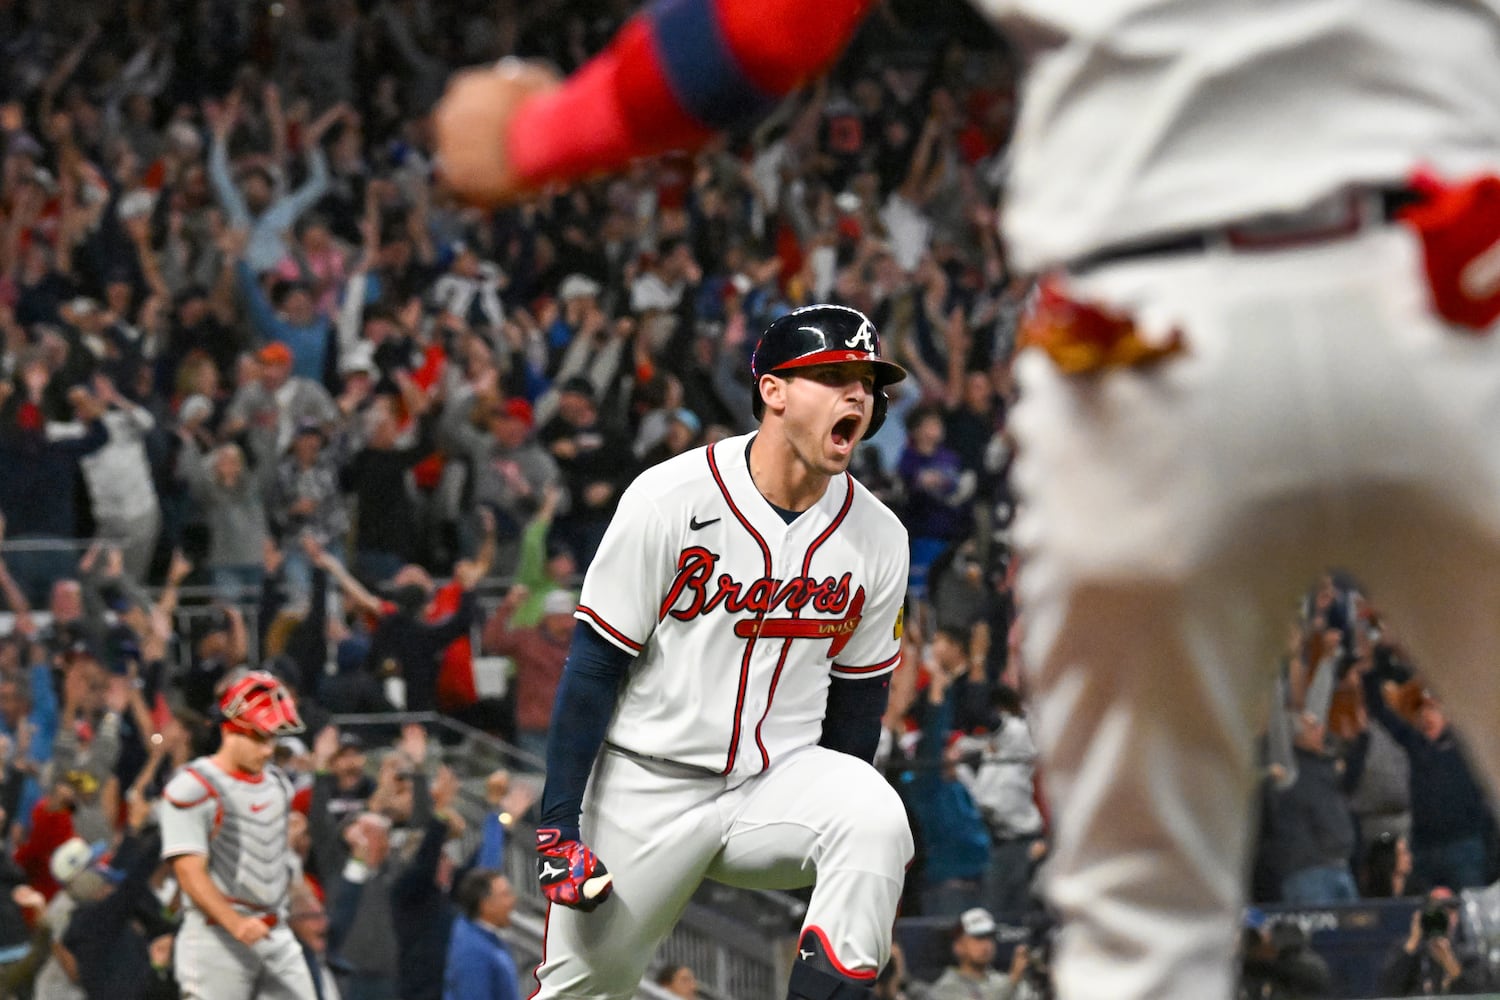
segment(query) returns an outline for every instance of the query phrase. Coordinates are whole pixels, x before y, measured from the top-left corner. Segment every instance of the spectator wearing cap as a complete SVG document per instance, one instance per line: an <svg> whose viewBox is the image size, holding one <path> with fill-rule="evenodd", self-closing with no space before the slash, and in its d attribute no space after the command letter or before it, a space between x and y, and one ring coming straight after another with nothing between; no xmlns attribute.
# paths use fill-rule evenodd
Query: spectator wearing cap
<svg viewBox="0 0 1500 1000"><path fill-rule="evenodd" d="M1019 944L1015 949L1008 974L1002 973L992 967L996 952L996 924L989 911L978 907L963 911L953 932L952 952L954 961L933 984L928 994L929 1000L1011 1000L1018 997L1020 985L1027 966L1027 947Z"/></svg>
<svg viewBox="0 0 1500 1000"><path fill-rule="evenodd" d="M674 332L674 313L685 303L691 301L690 289L702 280L702 271L693 256L691 247L682 239L674 237L662 241L657 253L647 256L646 265L630 286L630 310L638 317L653 348L661 348Z"/></svg>
<svg viewBox="0 0 1500 1000"><path fill-rule="evenodd" d="M565 323L574 332L549 370L554 387L537 397L537 419L542 424L549 422L560 407L563 388L571 383L588 383L590 394L601 400L613 400L622 380L632 374L635 324L630 317L620 317L612 321L590 296L581 296L570 301L562 316L575 316L577 322Z"/></svg>
<svg viewBox="0 0 1500 1000"><path fill-rule="evenodd" d="M322 678L319 687L319 702L333 714L369 714L396 711L388 699L383 678L367 667L370 647L369 636L363 633L356 633L338 642L334 657L335 674Z"/></svg>
<svg viewBox="0 0 1500 1000"><path fill-rule="evenodd" d="M654 372L652 377L637 386L632 403L636 431L632 449L638 459L642 459L665 438L669 424L683 405L683 389L681 381L675 376L664 372Z"/></svg>
<svg viewBox="0 0 1500 1000"><path fill-rule="evenodd" d="M480 868L463 875L455 895L463 913L454 925L445 968L442 1000L519 1000L516 966L499 932L509 925L516 900L515 894L505 876L497 870Z"/></svg>
<svg viewBox="0 0 1500 1000"><path fill-rule="evenodd" d="M562 482L558 463L533 437L533 409L522 397L490 402L475 393L450 404L442 419L441 434L451 452L465 456L471 474L471 504L488 506L495 512L499 536L514 540L541 503L545 492ZM483 424L483 431L475 427L476 422Z"/></svg>
<svg viewBox="0 0 1500 1000"><path fill-rule="evenodd" d="M342 390L339 397L340 409L344 411L346 417L353 413L356 407L370 398L380 378L381 372L374 359L374 345L368 341L359 340L348 350L341 352L339 366ZM344 404L345 399L349 401L347 409Z"/></svg>
<svg viewBox="0 0 1500 1000"><path fill-rule="evenodd" d="M682 407L672 412L663 439L655 446L647 452L642 461L643 466L649 467L677 456L699 445L702 439L702 422L692 410Z"/></svg>
<svg viewBox="0 0 1500 1000"><path fill-rule="evenodd" d="M577 603L573 592L555 588L545 596L539 625L528 627L514 627L510 621L516 610L528 596L527 588L515 584L484 626L481 649L485 654L509 656L515 664L516 716L516 740L520 748L540 758L545 758L552 707L567 657Z"/></svg>
<svg viewBox="0 0 1500 1000"><path fill-rule="evenodd" d="M484 327L497 332L503 327L505 318L500 293L505 287L504 275L494 263L483 260L471 245L461 241L453 243L448 249L449 261L447 270L432 287L429 301L439 310L456 318L468 327Z"/></svg>
<svg viewBox="0 0 1500 1000"><path fill-rule="evenodd" d="M316 738L313 753L314 780L310 790L298 793L293 805L315 817L318 823L326 822L338 827L364 809L375 788L374 780L365 772L367 760L365 742L356 732L341 732L330 728Z"/></svg>
<svg viewBox="0 0 1500 1000"><path fill-rule="evenodd" d="M76 957L62 944L72 916L80 905L102 897L106 891L107 870L97 864L104 852L103 845L91 845L80 837L72 837L53 850L49 866L52 877L61 888L49 902L41 922L51 940L50 952L37 977L33 994L34 1000L84 1000L85 994L79 983L80 976Z"/></svg>
<svg viewBox="0 0 1500 1000"><path fill-rule="evenodd" d="M257 377L241 385L226 410L223 434L230 437L244 433L248 439L252 455L257 464L265 463L273 468L290 445L298 429L305 424L315 424L323 428L331 427L340 419L340 413L332 398L319 382L296 373L292 351L285 344L272 342L256 353Z"/></svg>
<svg viewBox="0 0 1500 1000"><path fill-rule="evenodd" d="M628 442L601 421L592 383L586 378L572 378L560 387L557 415L540 430L539 437L560 468L572 502L570 512L558 521L557 528L572 547L582 568L591 561L622 493L638 470Z"/></svg>
<svg viewBox="0 0 1500 1000"><path fill-rule="evenodd" d="M1414 726L1388 706L1382 688L1382 679L1368 660L1356 662L1356 669L1363 671L1365 709L1406 751L1410 765L1411 841L1414 880L1424 885L1460 889L1487 884L1486 832L1493 822L1488 809L1488 798L1475 779L1459 736L1449 724L1440 701L1430 691L1424 691Z"/></svg>
<svg viewBox="0 0 1500 1000"><path fill-rule="evenodd" d="M126 834L112 855L102 895L78 905L61 943L76 957L79 979L88 1000L116 1000L141 997L159 978L152 961L151 942L176 932L176 925L165 914L149 883L160 865L161 837L146 800L136 797L130 803Z"/></svg>
<svg viewBox="0 0 1500 1000"><path fill-rule="evenodd" d="M586 320L599 312L599 297L603 289L598 282L584 274L574 273L567 276L558 286L557 295L559 306L556 317L545 330L550 357L560 362L569 346L574 343Z"/></svg>
<svg viewBox="0 0 1500 1000"><path fill-rule="evenodd" d="M161 513L146 450L146 437L157 428L152 412L128 399L102 374L94 379L95 395L108 408L101 417L108 433L107 445L82 458L80 465L91 500L97 537L118 543L123 554L125 571L135 582L143 582L152 561L161 524Z"/></svg>

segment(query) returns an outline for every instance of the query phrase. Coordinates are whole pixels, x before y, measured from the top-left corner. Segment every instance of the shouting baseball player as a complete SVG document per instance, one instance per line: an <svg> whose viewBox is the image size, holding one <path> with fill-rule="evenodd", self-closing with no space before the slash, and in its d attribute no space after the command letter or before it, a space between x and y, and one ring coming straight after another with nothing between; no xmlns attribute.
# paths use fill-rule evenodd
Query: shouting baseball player
<svg viewBox="0 0 1500 1000"><path fill-rule="evenodd" d="M894 915L914 843L896 793L872 767L890 674L897 663L908 558L906 533L896 517L846 472L856 445L885 416L884 386L905 377L903 369L880 358L877 330L863 314L838 306L813 306L790 313L767 329L753 357L759 431L686 453L645 471L626 491L583 584L573 643L555 703L538 841L540 883L551 903L538 997L631 998L656 948L704 878L744 887L791 888L815 883L788 996L813 1000L865 997L889 954Z"/></svg>
<svg viewBox="0 0 1500 1000"><path fill-rule="evenodd" d="M220 698L222 745L217 752L184 765L165 787L160 819L164 859L169 860L187 900L184 922L175 944L176 975L186 1000L312 1000L316 994L303 953L286 920L294 854L288 848L287 824L292 788L285 776L268 762L278 737L303 731L295 704L283 684L268 672L248 672L231 683Z"/></svg>
<svg viewBox="0 0 1500 1000"><path fill-rule="evenodd" d="M1293 597L1328 565L1357 572L1444 691L1488 775L1500 775L1500 682L1491 666L1500 652L1500 339L1500 4L1447 0L1217 0L976 0L1027 48L1028 64L1003 213L1010 260L1049 279L1023 332L1014 415L1023 648L1055 832L1045 887L1065 921L1055 972L1061 998L1226 998L1248 845L1254 731L1264 717L1269 672ZM446 175L471 196L495 200L696 139L760 107L820 65L858 18L861 0L662 0L631 22L605 53L561 87L537 70L511 67L458 78L437 120Z"/></svg>

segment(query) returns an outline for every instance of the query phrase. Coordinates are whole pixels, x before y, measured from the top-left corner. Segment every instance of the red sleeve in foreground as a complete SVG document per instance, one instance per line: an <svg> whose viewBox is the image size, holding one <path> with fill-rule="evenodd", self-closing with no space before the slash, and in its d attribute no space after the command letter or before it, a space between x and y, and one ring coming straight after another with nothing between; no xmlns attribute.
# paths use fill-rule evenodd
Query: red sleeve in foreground
<svg viewBox="0 0 1500 1000"><path fill-rule="evenodd" d="M715 131L757 113L825 68L840 53L874 0L833 0L810 4L803 0L660 0L628 22L605 51L582 68L557 92L529 100L519 111L506 138L510 163L528 186L571 180L622 167L633 158L702 145Z"/></svg>

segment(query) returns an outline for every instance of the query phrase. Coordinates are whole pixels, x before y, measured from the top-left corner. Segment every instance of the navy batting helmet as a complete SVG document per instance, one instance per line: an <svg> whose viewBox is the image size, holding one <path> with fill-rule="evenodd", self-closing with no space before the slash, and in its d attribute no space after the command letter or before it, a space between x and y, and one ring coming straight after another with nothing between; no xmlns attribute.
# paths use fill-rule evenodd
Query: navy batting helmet
<svg viewBox="0 0 1500 1000"><path fill-rule="evenodd" d="M761 376L797 368L840 363L867 362L873 366L875 377L874 408L870 425L865 434L866 440L877 431L886 418L889 403L882 387L905 379L905 368L881 358L878 332L869 318L857 310L843 306L822 304L803 307L791 312L772 323L762 336L751 359L751 368L756 387L752 400L754 416L759 420L764 413L764 402L758 389Z"/></svg>

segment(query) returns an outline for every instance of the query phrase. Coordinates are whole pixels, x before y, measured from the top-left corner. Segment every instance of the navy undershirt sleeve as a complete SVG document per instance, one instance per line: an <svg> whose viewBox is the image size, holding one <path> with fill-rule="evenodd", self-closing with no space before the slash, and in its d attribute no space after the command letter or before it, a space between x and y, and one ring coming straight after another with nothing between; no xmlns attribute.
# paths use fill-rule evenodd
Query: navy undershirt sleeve
<svg viewBox="0 0 1500 1000"><path fill-rule="evenodd" d="M831 682L820 745L872 762L878 748L882 721L888 702L890 673L876 677L850 679L834 677Z"/></svg>
<svg viewBox="0 0 1500 1000"><path fill-rule="evenodd" d="M566 665L557 691L548 739L546 780L542 797L540 827L560 830L560 840L577 839L582 800L586 784L616 706L621 684L635 656L604 640L592 627L581 621L576 624Z"/></svg>

